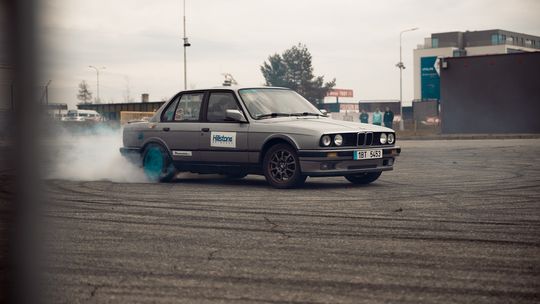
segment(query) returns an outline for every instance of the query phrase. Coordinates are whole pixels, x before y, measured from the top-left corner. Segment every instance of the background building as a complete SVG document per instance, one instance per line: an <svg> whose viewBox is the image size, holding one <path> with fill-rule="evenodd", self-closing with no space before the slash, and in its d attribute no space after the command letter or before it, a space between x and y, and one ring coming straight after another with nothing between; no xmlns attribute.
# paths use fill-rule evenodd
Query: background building
<svg viewBox="0 0 540 304"><path fill-rule="evenodd" d="M121 112L134 112L149 113L157 111L166 101L155 101L153 102L149 101L149 96L146 92L141 95L141 102L115 103L110 103L106 104L102 103L98 104L80 104L76 107L81 110L94 110L98 112L104 118L109 121L121 121Z"/></svg>
<svg viewBox="0 0 540 304"><path fill-rule="evenodd" d="M103 117L107 120L116 121L120 121L121 117L121 112L154 112L158 110L164 103L164 101L159 101L155 102L141 102L121 103L99 104L80 104L76 107L81 110L94 110L98 112Z"/></svg>
<svg viewBox="0 0 540 304"><path fill-rule="evenodd" d="M424 44L417 47L414 51L414 60L413 65L414 73L414 100L440 100L440 73L438 63L441 57L457 57L524 52L540 51L540 37L497 29L495 30L455 32L436 33L425 39Z"/></svg>

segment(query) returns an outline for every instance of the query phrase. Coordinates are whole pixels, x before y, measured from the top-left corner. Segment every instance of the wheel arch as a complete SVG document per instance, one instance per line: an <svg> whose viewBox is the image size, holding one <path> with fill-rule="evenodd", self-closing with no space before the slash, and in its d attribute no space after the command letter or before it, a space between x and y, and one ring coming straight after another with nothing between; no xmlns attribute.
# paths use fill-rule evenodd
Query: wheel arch
<svg viewBox="0 0 540 304"><path fill-rule="evenodd" d="M151 144L157 144L163 147L167 152L169 156L172 160L172 156L171 151L168 146L163 140L159 138L153 137L154 138L150 138L145 141L140 150L141 152L141 157L144 152L147 146Z"/></svg>
<svg viewBox="0 0 540 304"><path fill-rule="evenodd" d="M281 143L289 145L295 149L297 152L299 148L297 143L293 139L288 136L284 135L275 135L266 139L266 140L262 146L261 151L259 155L259 163L262 164L265 155L270 148L275 145Z"/></svg>

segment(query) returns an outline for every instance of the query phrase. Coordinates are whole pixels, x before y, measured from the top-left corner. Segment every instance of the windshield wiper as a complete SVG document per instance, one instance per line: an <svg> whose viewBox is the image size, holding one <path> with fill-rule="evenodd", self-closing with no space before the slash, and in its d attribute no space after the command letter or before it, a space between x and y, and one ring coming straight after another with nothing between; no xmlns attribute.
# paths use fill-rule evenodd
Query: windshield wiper
<svg viewBox="0 0 540 304"><path fill-rule="evenodd" d="M257 118L258 119L268 117L272 117L285 116L289 116L292 114L286 113L279 113L273 112L275 113L260 114L256 116Z"/></svg>
<svg viewBox="0 0 540 304"><path fill-rule="evenodd" d="M305 112L300 112L302 113L298 112L300 113L292 113L289 115L294 116L325 116L319 113Z"/></svg>

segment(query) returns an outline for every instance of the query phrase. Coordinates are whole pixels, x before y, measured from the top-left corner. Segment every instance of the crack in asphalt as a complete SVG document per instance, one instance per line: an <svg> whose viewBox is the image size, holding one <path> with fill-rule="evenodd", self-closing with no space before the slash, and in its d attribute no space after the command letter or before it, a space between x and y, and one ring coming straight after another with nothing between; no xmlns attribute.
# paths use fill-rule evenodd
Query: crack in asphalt
<svg viewBox="0 0 540 304"><path fill-rule="evenodd" d="M210 261L214 259L214 255L220 251L219 249L211 251L208 253L207 260Z"/></svg>
<svg viewBox="0 0 540 304"><path fill-rule="evenodd" d="M89 285L93 288L92 289L90 292L90 297L86 300L91 300L96 294L97 290L102 287L104 286L102 285Z"/></svg>
<svg viewBox="0 0 540 304"><path fill-rule="evenodd" d="M266 222L272 226L270 229L271 232L274 232L279 234L287 239L291 238L291 236L285 232L280 230L275 229L280 226L279 225L269 219L265 216L266 217L263 217Z"/></svg>

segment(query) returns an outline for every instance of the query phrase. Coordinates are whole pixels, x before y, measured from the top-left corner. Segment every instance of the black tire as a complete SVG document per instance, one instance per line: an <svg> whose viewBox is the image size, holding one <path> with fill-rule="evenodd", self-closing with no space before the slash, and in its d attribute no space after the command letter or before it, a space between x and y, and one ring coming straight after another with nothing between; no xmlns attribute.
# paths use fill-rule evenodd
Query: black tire
<svg viewBox="0 0 540 304"><path fill-rule="evenodd" d="M382 172L378 171L380 172L371 172L354 175L348 175L344 177L350 182L354 184L363 184L361 185L369 184L375 181L381 176Z"/></svg>
<svg viewBox="0 0 540 304"><path fill-rule="evenodd" d="M148 179L155 182L168 182L172 180L176 175L177 171L173 164L172 160L169 154L166 149L162 146L158 144L149 144L144 150L142 156L142 161L143 169Z"/></svg>
<svg viewBox="0 0 540 304"><path fill-rule="evenodd" d="M268 183L273 187L283 189L301 186L308 176L302 175L299 162L299 159L294 148L286 144L276 144L269 149L266 153L263 160L263 172Z"/></svg>

